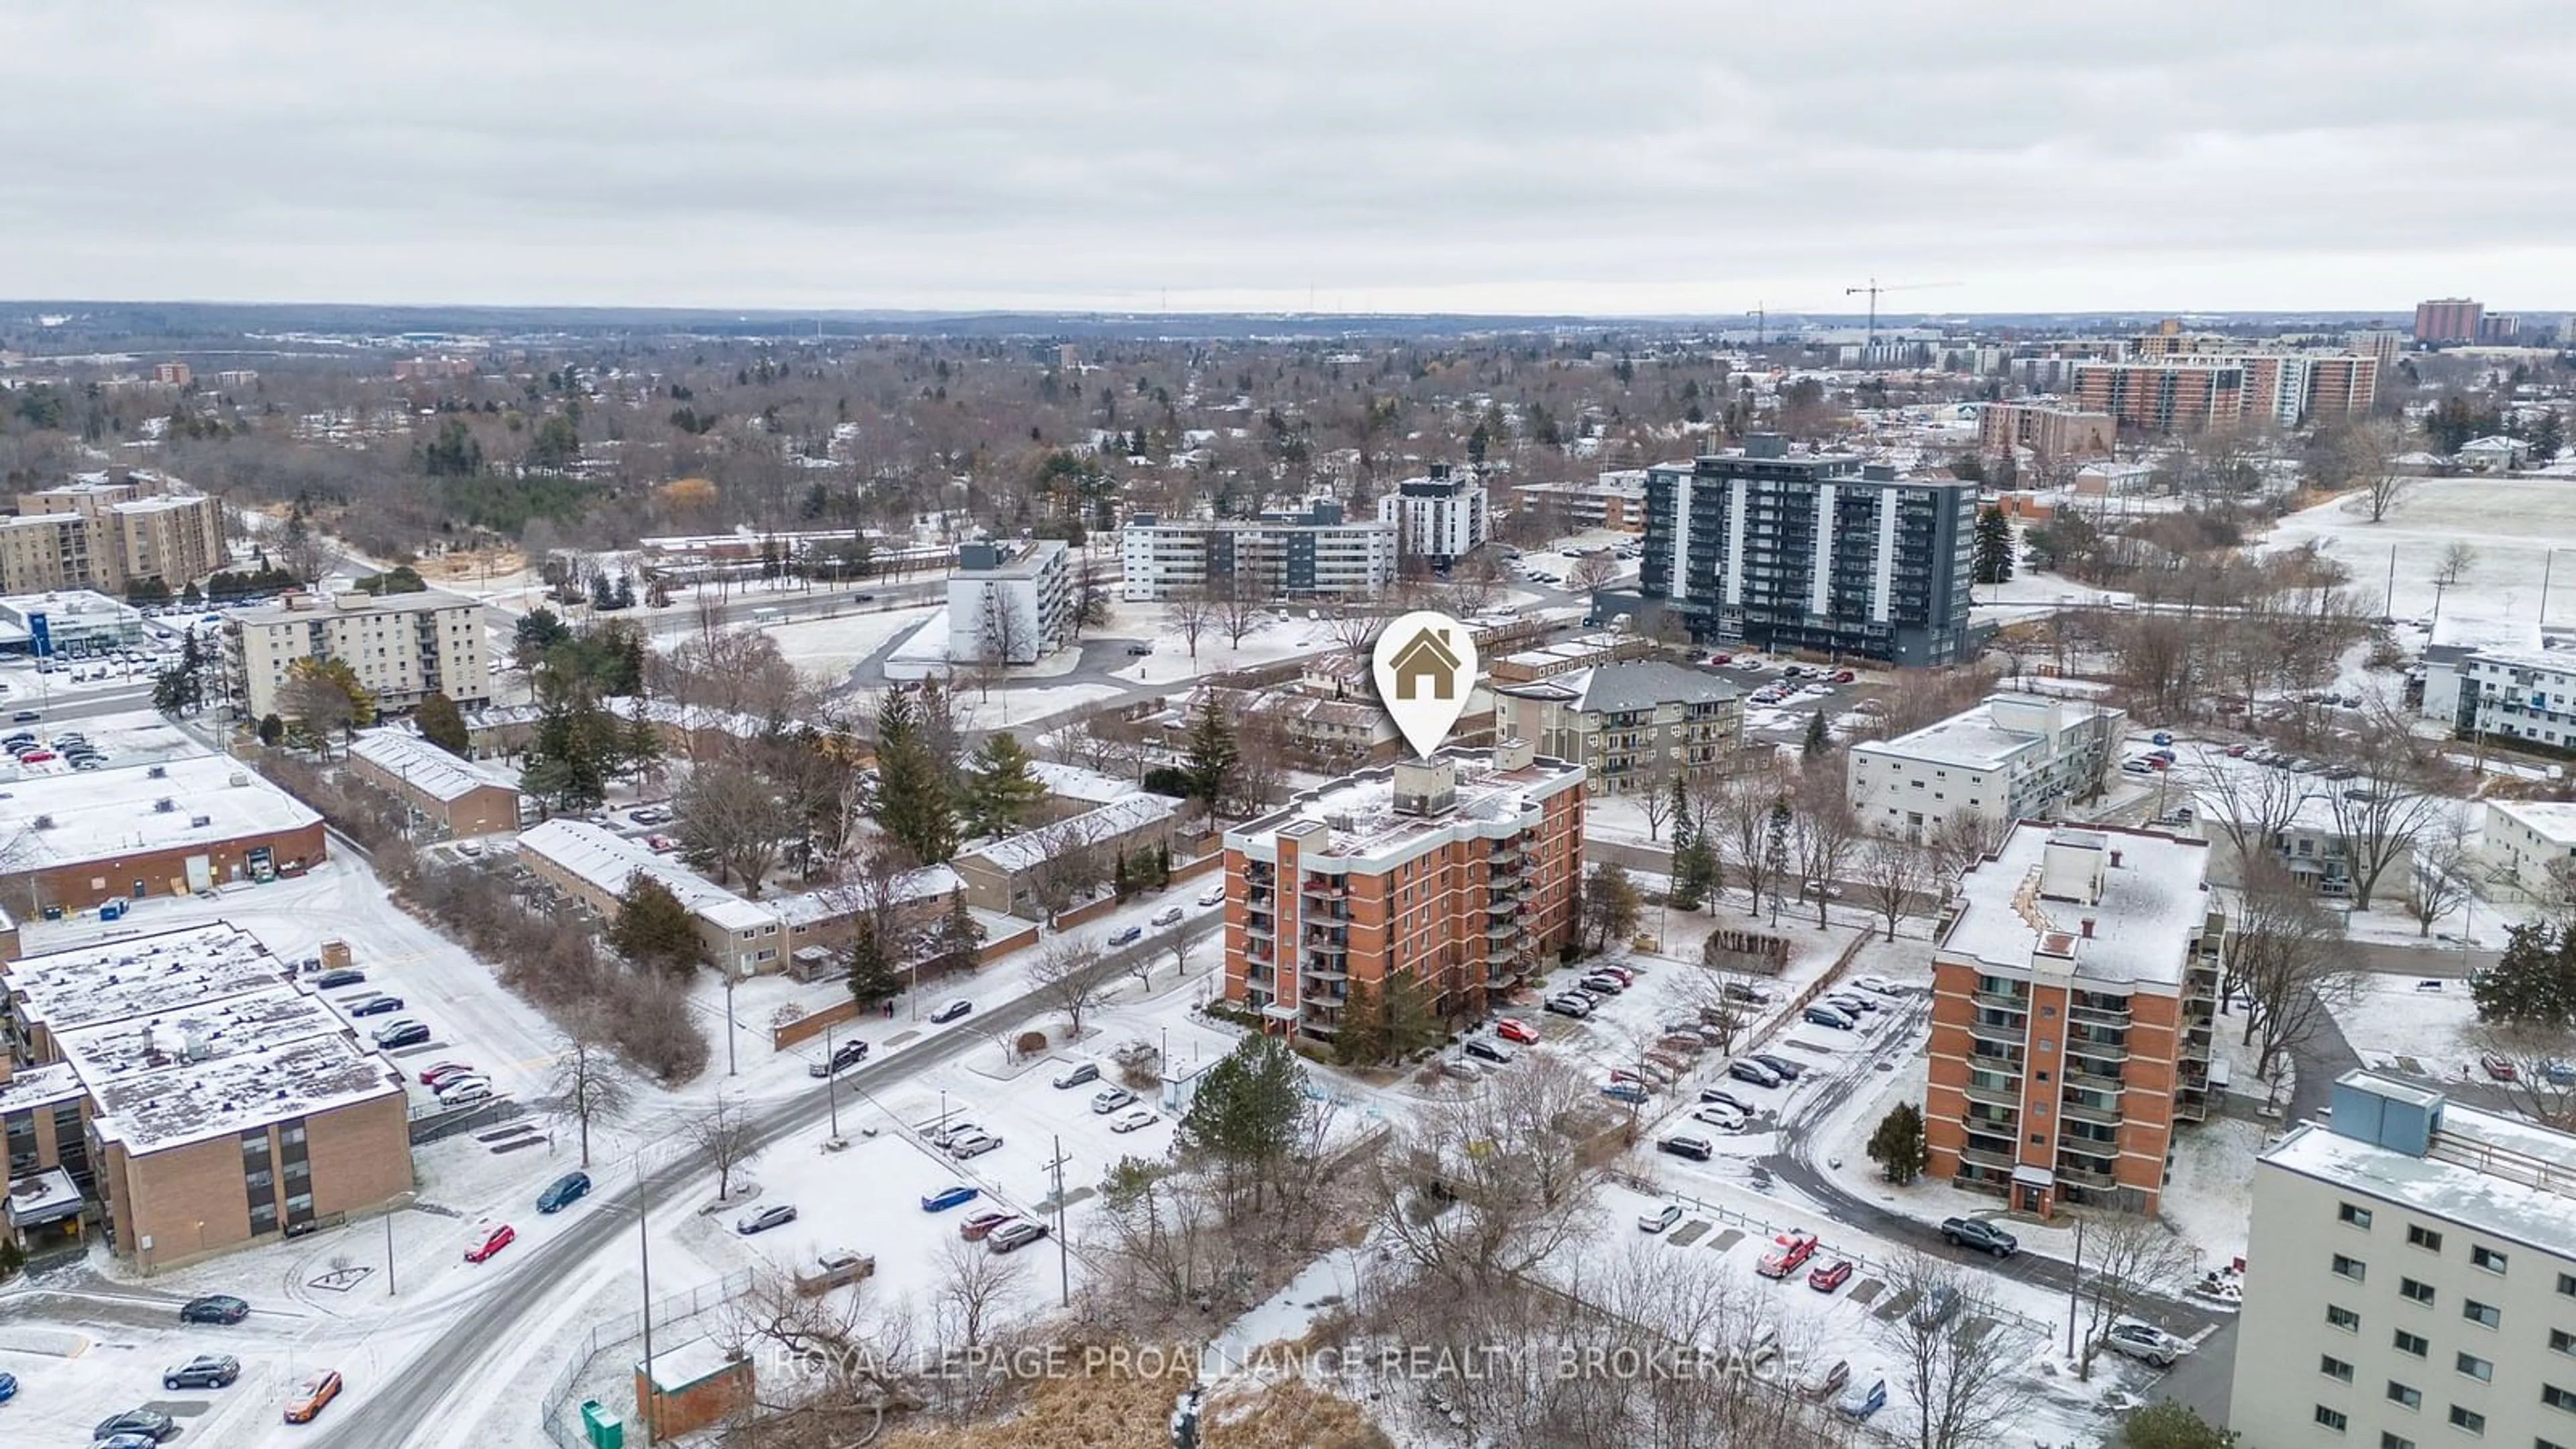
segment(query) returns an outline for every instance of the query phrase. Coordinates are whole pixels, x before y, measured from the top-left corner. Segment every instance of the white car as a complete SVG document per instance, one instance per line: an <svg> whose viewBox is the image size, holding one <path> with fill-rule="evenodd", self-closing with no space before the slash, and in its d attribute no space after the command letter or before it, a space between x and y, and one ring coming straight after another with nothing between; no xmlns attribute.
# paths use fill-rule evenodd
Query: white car
<svg viewBox="0 0 2576 1449"><path fill-rule="evenodd" d="M1905 986L1886 977L1875 975L1862 975L1853 978L1851 984L1865 990L1884 995L1902 994L1907 990Z"/></svg>
<svg viewBox="0 0 2576 1449"><path fill-rule="evenodd" d="M962 1161L996 1150L1004 1145L1001 1138L981 1133L977 1133L954 1140L946 1146L946 1151L952 1158Z"/></svg>
<svg viewBox="0 0 2576 1449"><path fill-rule="evenodd" d="M1657 1211L1639 1216L1638 1226L1641 1231L1649 1234L1660 1233L1670 1228L1680 1221L1684 1214L1679 1204L1666 1204Z"/></svg>
<svg viewBox="0 0 2576 1449"><path fill-rule="evenodd" d="M983 1134L984 1129L976 1123L960 1118L951 1120L943 1126L936 1125L926 1133L928 1140L937 1146L945 1148L966 1137Z"/></svg>
<svg viewBox="0 0 2576 1449"><path fill-rule="evenodd" d="M1184 917L1183 909L1175 905L1151 917L1151 924L1158 928L1178 924Z"/></svg>
<svg viewBox="0 0 2576 1449"><path fill-rule="evenodd" d="M1697 1108L1690 1114L1692 1119L1731 1133L1743 1131L1749 1120L1746 1115L1720 1104L1709 1104Z"/></svg>
<svg viewBox="0 0 2576 1449"><path fill-rule="evenodd" d="M1201 907L1210 907L1222 904L1225 898L1224 886L1219 885L1201 894L1197 899L1197 904Z"/></svg>
<svg viewBox="0 0 2576 1449"><path fill-rule="evenodd" d="M2122 1322L2110 1329L2103 1341L2104 1347L2161 1368L2170 1367L2176 1358L2189 1349L2184 1341L2144 1323Z"/></svg>
<svg viewBox="0 0 2576 1449"><path fill-rule="evenodd" d="M1133 1132L1154 1124L1160 1120L1158 1114L1148 1106L1133 1106L1110 1118L1109 1125L1112 1131L1121 1134Z"/></svg>

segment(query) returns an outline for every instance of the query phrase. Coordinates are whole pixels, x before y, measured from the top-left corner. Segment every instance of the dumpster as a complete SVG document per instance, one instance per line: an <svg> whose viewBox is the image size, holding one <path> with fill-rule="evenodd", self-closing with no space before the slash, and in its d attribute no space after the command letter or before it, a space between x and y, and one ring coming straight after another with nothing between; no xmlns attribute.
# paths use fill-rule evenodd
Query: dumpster
<svg viewBox="0 0 2576 1449"><path fill-rule="evenodd" d="M623 1449L623 1418L613 1411L605 1409L598 1400L585 1400L581 1406L581 1414L587 1439L593 1449Z"/></svg>
<svg viewBox="0 0 2576 1449"><path fill-rule="evenodd" d="M121 919L127 912L128 907L126 901L111 899L101 903L99 910L99 919L104 922Z"/></svg>

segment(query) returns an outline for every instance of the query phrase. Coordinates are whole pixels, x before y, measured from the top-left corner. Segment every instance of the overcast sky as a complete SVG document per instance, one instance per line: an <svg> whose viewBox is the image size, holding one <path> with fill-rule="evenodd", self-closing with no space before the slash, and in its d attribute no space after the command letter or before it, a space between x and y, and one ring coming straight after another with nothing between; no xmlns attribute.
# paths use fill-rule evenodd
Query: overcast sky
<svg viewBox="0 0 2576 1449"><path fill-rule="evenodd" d="M0 0L0 106L12 140L0 180L0 296L818 308L1337 309L1627 313L1858 310L1841 289L1866 281L1958 284L1889 296L1889 310L2388 308L2455 293L2530 312L2576 308L2576 4L2568 0L2161 0L2145 5L1738 0L1653 3L852 0L126 3Z"/></svg>

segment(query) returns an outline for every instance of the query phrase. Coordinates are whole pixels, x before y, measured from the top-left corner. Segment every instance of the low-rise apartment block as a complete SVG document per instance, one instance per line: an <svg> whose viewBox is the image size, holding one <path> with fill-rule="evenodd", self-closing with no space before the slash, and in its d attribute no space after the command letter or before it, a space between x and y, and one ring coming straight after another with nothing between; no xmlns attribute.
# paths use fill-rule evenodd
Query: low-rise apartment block
<svg viewBox="0 0 2576 1449"><path fill-rule="evenodd" d="M2576 903L2576 802L2495 799L2487 802L2479 849L2484 861L2478 877L2490 894L2501 898Z"/></svg>
<svg viewBox="0 0 2576 1449"><path fill-rule="evenodd" d="M1434 758L1357 772L1301 793L1284 808L1225 831L1225 995L1259 1014L1269 1029L1322 1043L1335 1037L1355 982L1382 999L1390 978L1408 978L1426 1010L1441 1018L1475 1013L1534 974L1569 940L1583 848L1584 768L1538 754L1524 741L1503 741L1489 751L1446 749Z"/></svg>
<svg viewBox="0 0 2576 1449"><path fill-rule="evenodd" d="M2449 1099L2442 1091L2353 1070L2334 1083L2330 1120L2299 1125L2260 1155L2254 1168L2250 1234L2228 1422L2249 1445L2286 1449L2314 1446L2488 1445L2536 1449L2576 1444L2576 1182L2576 1135Z"/></svg>
<svg viewBox="0 0 2576 1449"><path fill-rule="evenodd" d="M1607 796L1670 790L1676 780L1705 780L1726 769L1743 743L1741 691L1717 674L1660 660L1642 659L1598 665L1527 683L1504 685L1496 693L1502 734L1525 740L1544 755L1582 763L1588 773L1587 789Z"/></svg>
<svg viewBox="0 0 2576 1449"><path fill-rule="evenodd" d="M462 706L491 698L490 656L480 602L440 590L374 595L358 591L330 594L290 593L273 607L238 611L229 616L226 639L231 687L237 703L253 721L275 712L292 663L303 658L337 659L348 664L360 683L374 693L380 709L390 712L411 709L430 693L443 693Z"/></svg>
<svg viewBox="0 0 2576 1449"><path fill-rule="evenodd" d="M1316 498L1303 513L1266 515L1251 520L1178 520L1137 513L1121 533L1124 599L1139 602L1164 601L1183 591L1203 589L1223 593L1245 587L1261 598L1311 598L1367 595L1387 587L1397 575L1400 528L1392 521L1346 519L1340 502Z"/></svg>
<svg viewBox="0 0 2576 1449"><path fill-rule="evenodd" d="M659 882L691 912L709 963L736 978L785 970L789 946L780 916L766 905L742 898L637 842L583 821L556 818L539 823L520 833L516 844L523 864L541 881L586 906L604 922L614 920L632 880L638 875Z"/></svg>
<svg viewBox="0 0 2576 1449"><path fill-rule="evenodd" d="M2438 691L2453 699L2452 724L2463 737L2487 736L2560 751L2576 751L2576 652L2541 649L2477 649L2451 661L2451 679L2436 683L2437 666L2428 659L2425 697L2429 709Z"/></svg>
<svg viewBox="0 0 2576 1449"><path fill-rule="evenodd" d="M1849 800L1861 825L1875 832L1919 841L1940 821L1965 809L1997 821L2055 818L2068 802L2084 799L2099 791L2126 723L2126 711L2082 701L2003 692L1950 718L1894 738L1856 743L1848 753Z"/></svg>
<svg viewBox="0 0 2576 1449"><path fill-rule="evenodd" d="M412 733L389 728L360 732L348 749L350 768L359 777L404 803L417 818L435 826L437 835L460 838L516 829L520 823L523 798L515 779L456 756Z"/></svg>
<svg viewBox="0 0 2576 1449"><path fill-rule="evenodd" d="M2206 885L2206 844L2143 830L2064 828L2029 821L2015 827L1998 853L1968 872L1935 927L1933 1010L1925 1113L1931 1178L2002 1196L2014 1210L2049 1215L2062 1203L2153 1213L2166 1178L2176 1126L2205 1117L2225 913Z"/></svg>
<svg viewBox="0 0 2576 1449"><path fill-rule="evenodd" d="M1646 528L1647 484L1644 469L1604 470L1594 482L1557 482L1514 485L1515 508L1546 520L1545 532L1552 536L1597 528L1640 535Z"/></svg>
<svg viewBox="0 0 2576 1449"><path fill-rule="evenodd" d="M1017 665L1031 664L1062 647L1070 637L1074 604L1068 547L1063 541L1050 539L1011 544L981 542L960 546L957 568L948 581L949 659L959 662L994 661Z"/></svg>
<svg viewBox="0 0 2576 1449"><path fill-rule="evenodd" d="M413 1187L407 1099L400 1075L336 1010L290 981L286 968L246 931L219 923L27 958L0 970L12 1048L22 1064L0 1087L13 1159L22 1151L93 1199L112 1245L151 1267L166 1266L383 1205ZM66 1073L77 1094L62 1094Z"/></svg>
<svg viewBox="0 0 2576 1449"><path fill-rule="evenodd" d="M1490 538L1491 522L1486 485L1472 473L1455 473L1445 464L1433 464L1427 477L1403 480L1393 491L1378 498L1378 518L1398 529L1398 549L1401 556L1422 558L1441 568L1484 544Z"/></svg>
<svg viewBox="0 0 2576 1449"><path fill-rule="evenodd" d="M1979 407L1979 450L1989 456L2024 447L2043 459L2071 459L2110 456L2116 440L2116 422L2108 412L2091 412L2043 402L1987 403Z"/></svg>

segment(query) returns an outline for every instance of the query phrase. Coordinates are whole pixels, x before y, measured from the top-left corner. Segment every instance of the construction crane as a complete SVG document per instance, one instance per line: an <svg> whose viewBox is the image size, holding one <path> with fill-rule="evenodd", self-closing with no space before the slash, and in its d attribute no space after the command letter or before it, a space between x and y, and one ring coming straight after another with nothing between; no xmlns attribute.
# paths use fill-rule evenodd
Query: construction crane
<svg viewBox="0 0 2576 1449"><path fill-rule="evenodd" d="M1763 304L1758 300L1756 307L1751 313L1756 323L1756 334L1755 343L1757 347L1763 345L1765 341L1765 324L1766 320Z"/></svg>
<svg viewBox="0 0 2576 1449"><path fill-rule="evenodd" d="M1882 286L1872 277L1866 286L1854 286L1845 288L1845 296L1866 293L1869 297L1867 342L1874 347L1877 300L1882 293L1887 293L1948 287L1960 285L1953 281L1917 284L1905 284Z"/></svg>

